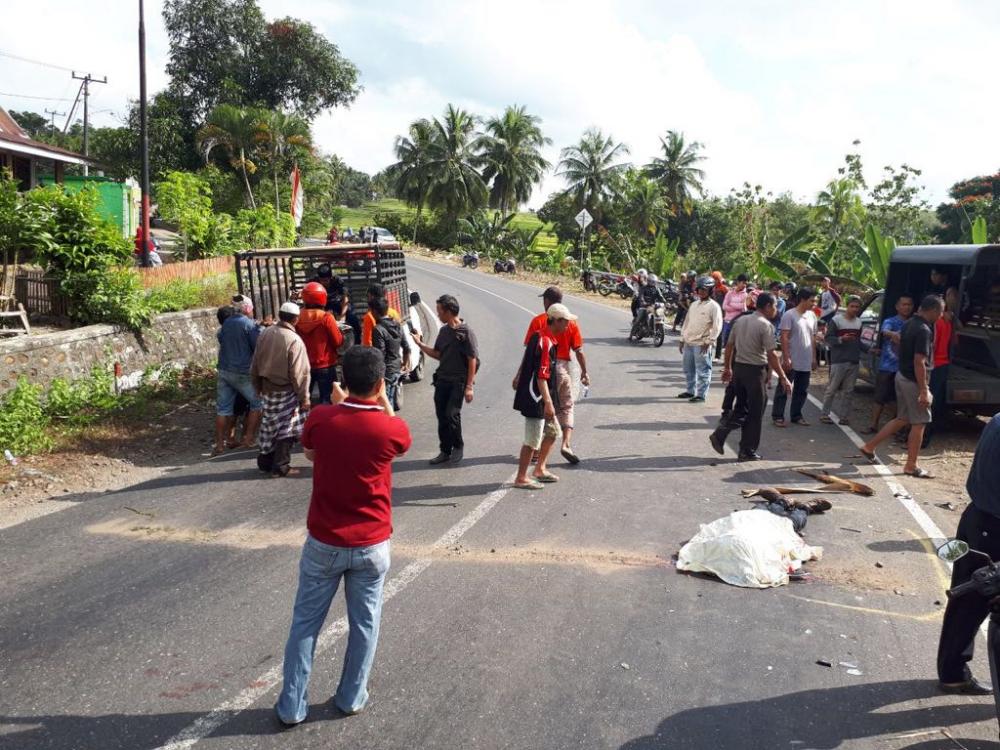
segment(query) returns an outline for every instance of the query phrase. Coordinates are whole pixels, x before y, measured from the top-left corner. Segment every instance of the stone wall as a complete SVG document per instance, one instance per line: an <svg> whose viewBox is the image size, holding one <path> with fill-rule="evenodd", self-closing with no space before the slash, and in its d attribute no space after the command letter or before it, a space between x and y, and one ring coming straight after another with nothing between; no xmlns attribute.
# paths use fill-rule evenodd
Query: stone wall
<svg viewBox="0 0 1000 750"><path fill-rule="evenodd" d="M21 375L46 388L56 378L72 380L88 375L94 366L112 366L116 363L121 364L122 385L126 387L137 382L143 371L150 367L214 362L217 355L217 341L215 335L217 328L216 310L212 308L159 315L140 335L105 325L95 325L65 331L0 340L0 394L12 389Z"/></svg>

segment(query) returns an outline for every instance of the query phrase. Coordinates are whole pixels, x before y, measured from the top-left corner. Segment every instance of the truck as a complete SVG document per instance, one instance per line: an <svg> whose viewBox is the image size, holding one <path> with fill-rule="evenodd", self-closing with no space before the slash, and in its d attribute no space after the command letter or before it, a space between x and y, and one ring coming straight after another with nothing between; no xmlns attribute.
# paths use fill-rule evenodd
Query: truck
<svg viewBox="0 0 1000 750"><path fill-rule="evenodd" d="M238 292L252 299L257 316L263 319L277 318L279 308L285 301L296 299L306 283L316 278L319 267L326 263L348 292L354 313L361 319L368 311L367 290L371 284L379 283L385 287L389 306L400 312L403 318L402 329L410 347L409 380L415 382L423 378L424 356L411 335L415 332L422 336L436 329L436 324L417 292L409 289L404 251L400 243L380 241L373 243L318 245L297 248L244 251L236 255L235 266Z"/></svg>
<svg viewBox="0 0 1000 750"><path fill-rule="evenodd" d="M882 341L881 327L885 319L893 315L897 299L903 295L912 296L916 307L927 294L941 292L931 282L931 270L947 276L947 287L956 287L960 301L956 316L957 341L949 370L946 393L948 408L971 414L992 415L1000 411L1000 245L928 245L898 247L892 253L886 287L867 300L862 310L860 378L873 384L878 372Z"/></svg>

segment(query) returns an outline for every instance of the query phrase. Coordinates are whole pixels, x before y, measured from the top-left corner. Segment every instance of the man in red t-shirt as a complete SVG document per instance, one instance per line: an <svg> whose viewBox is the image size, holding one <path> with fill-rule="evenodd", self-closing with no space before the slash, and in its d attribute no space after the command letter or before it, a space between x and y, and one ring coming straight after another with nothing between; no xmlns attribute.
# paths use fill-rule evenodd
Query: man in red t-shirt
<svg viewBox="0 0 1000 750"><path fill-rule="evenodd" d="M572 389L572 375L570 371L570 353L575 353L581 372L581 383L585 388L589 388L590 382L586 359L583 350L583 340L578 324L573 319L564 332L554 336L557 344L556 367L558 402L556 417L562 432L562 442L561 453L566 460L573 464L579 463L579 458L570 445L574 425L574 405ZM524 339L524 345L528 344L534 334L545 332L548 326L548 313L544 312L532 319ZM540 295L547 312L551 304L562 304L563 294L558 287L550 286Z"/></svg>
<svg viewBox="0 0 1000 750"><path fill-rule="evenodd" d="M950 366L950 357L955 333L955 327L958 322L954 313L957 306L958 295L956 288L950 288L945 298L945 312L936 322L934 328L933 357L933 368L930 373L929 386L932 398L931 410L932 414L931 422L925 428L921 448L927 448L930 444L933 434L941 428L948 415L947 400L947 382Z"/></svg>
<svg viewBox="0 0 1000 750"><path fill-rule="evenodd" d="M354 347L345 354L342 365L349 398L339 404L313 407L301 435L306 458L314 463L313 488L307 519L308 535L300 562L299 583L284 660L282 690L275 708L279 720L287 726L304 722L308 709L307 689L316 642L341 579L343 577L350 630L340 683L332 701L347 716L361 712L368 700L367 683L377 645L384 580L390 564L391 508L391 461L411 448L411 436L405 421L395 416L385 394L384 362L380 351L367 347Z"/></svg>

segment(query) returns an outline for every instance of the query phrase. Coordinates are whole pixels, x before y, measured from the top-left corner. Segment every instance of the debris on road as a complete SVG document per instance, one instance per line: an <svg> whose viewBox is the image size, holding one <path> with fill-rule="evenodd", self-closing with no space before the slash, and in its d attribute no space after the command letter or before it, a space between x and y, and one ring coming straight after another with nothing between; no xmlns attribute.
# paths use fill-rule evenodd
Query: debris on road
<svg viewBox="0 0 1000 750"><path fill-rule="evenodd" d="M623 670L627 671L631 669L630 665L627 663L623 662L619 665Z"/></svg>
<svg viewBox="0 0 1000 750"><path fill-rule="evenodd" d="M858 529L847 527L840 527L840 530L856 533L862 533L862 531Z"/></svg>
<svg viewBox="0 0 1000 750"><path fill-rule="evenodd" d="M936 507L951 511L956 511L957 507L954 503L950 502L940 503L936 504Z"/></svg>
<svg viewBox="0 0 1000 750"><path fill-rule="evenodd" d="M4 452L4 456L8 463L13 466L17 466L19 462L18 458L13 454L11 450L5 448Z"/></svg>
<svg viewBox="0 0 1000 750"><path fill-rule="evenodd" d="M848 479L844 479L824 472L820 472L803 469L796 469L797 472L818 480L829 487L834 487L843 488L847 491L864 496L872 496L876 493L873 488L865 484Z"/></svg>
<svg viewBox="0 0 1000 750"><path fill-rule="evenodd" d="M682 571L711 573L730 585L755 588L767 588L788 584L790 572L798 571L804 562L821 559L823 548L809 546L795 532L791 520L756 510L737 511L702 527L700 531L679 550L677 568Z"/></svg>
<svg viewBox="0 0 1000 750"><path fill-rule="evenodd" d="M823 487L819 488L810 488L773 486L775 487L751 488L746 488L740 491L744 498L749 498L757 496L765 496L765 493L777 493L782 495L795 494L840 494L842 490Z"/></svg>
<svg viewBox="0 0 1000 750"><path fill-rule="evenodd" d="M820 666L827 668L832 668L832 663L828 661L822 660L817 660L815 663Z"/></svg>

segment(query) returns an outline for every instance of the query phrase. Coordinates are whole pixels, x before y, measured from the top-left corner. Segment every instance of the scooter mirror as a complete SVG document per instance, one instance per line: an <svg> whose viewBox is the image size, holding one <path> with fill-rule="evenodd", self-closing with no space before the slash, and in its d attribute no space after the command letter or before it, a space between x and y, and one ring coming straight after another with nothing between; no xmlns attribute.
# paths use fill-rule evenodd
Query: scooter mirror
<svg viewBox="0 0 1000 750"><path fill-rule="evenodd" d="M950 540L939 547L936 552L938 557L945 562L953 563L960 559L969 553L970 549L969 545L965 542L960 540Z"/></svg>

